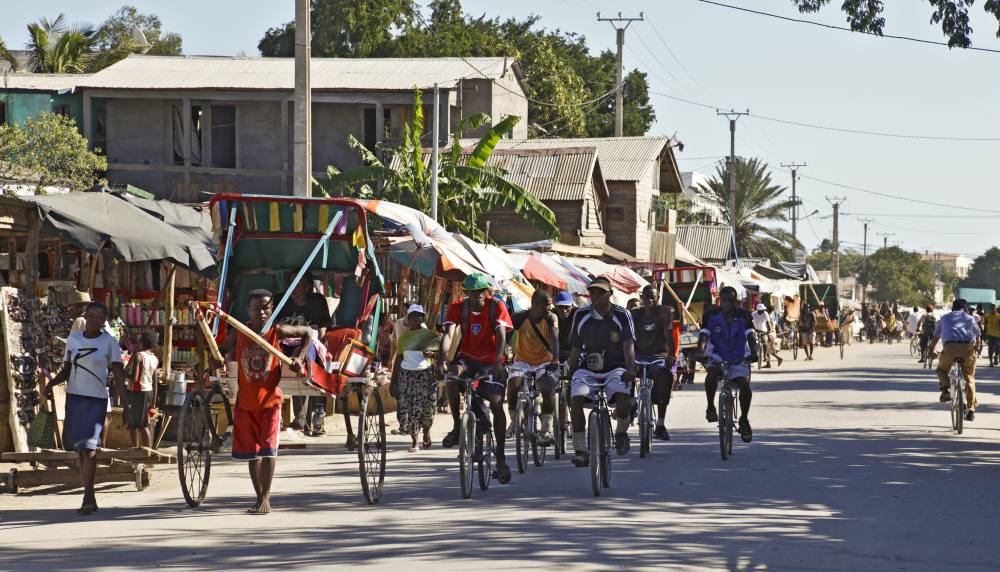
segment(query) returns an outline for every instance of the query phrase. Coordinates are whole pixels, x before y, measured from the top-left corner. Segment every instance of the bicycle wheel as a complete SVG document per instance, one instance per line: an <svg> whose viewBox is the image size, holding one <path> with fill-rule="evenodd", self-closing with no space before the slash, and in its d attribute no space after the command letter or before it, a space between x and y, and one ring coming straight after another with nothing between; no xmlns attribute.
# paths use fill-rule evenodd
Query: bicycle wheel
<svg viewBox="0 0 1000 572"><path fill-rule="evenodd" d="M793 338L791 342L793 358L793 360L797 360L798 352L798 342L797 335L793 334Z"/></svg>
<svg viewBox="0 0 1000 572"><path fill-rule="evenodd" d="M727 439L727 435L731 435L732 412L729 410L730 404L725 391L720 391L718 413L719 419L718 423L720 450L721 456L724 461L728 458L730 449Z"/></svg>
<svg viewBox="0 0 1000 572"><path fill-rule="evenodd" d="M460 482L462 498L467 499L471 497L473 481L473 463L474 465L473 453L475 445L476 421L474 415L470 412L466 411L463 416L460 428L459 442Z"/></svg>
<svg viewBox="0 0 1000 572"><path fill-rule="evenodd" d="M544 464L547 453L548 446L543 444L540 437L539 431L540 416L533 412L532 414L528 433L531 446L534 465L541 468Z"/></svg>
<svg viewBox="0 0 1000 572"><path fill-rule="evenodd" d="M591 411L588 417L588 423L587 427L589 464L592 488L594 496L600 496L600 487L601 489L600 476L601 471L600 464L602 460L600 453L601 442L599 414L595 411Z"/></svg>
<svg viewBox="0 0 1000 572"><path fill-rule="evenodd" d="M527 441L528 437L526 427L531 414L528 401L519 397L515 411L513 423L515 439L517 467L519 473L524 473L527 467L528 461L528 445Z"/></svg>
<svg viewBox="0 0 1000 572"><path fill-rule="evenodd" d="M359 443L358 449L359 469L363 494L370 504L378 503L383 491L387 450L383 407L380 394L376 389L358 389L359 403L359 413L357 434ZM374 411L368 412L369 404L374 405Z"/></svg>
<svg viewBox="0 0 1000 572"><path fill-rule="evenodd" d="M639 425L640 443L640 458L644 458L651 453L651 439L652 429L650 389L644 385L640 390L639 403L639 417L638 421Z"/></svg>
<svg viewBox="0 0 1000 572"><path fill-rule="evenodd" d="M201 393L193 392L186 397L178 418L177 458L178 472L183 495L188 505L193 508L199 506L204 499L209 481L213 446L210 408L207 400Z"/></svg>
<svg viewBox="0 0 1000 572"><path fill-rule="evenodd" d="M564 430L561 409L562 404L561 399L561 392L557 391L554 395L553 406L553 419L552 423L554 444L553 445L554 459L560 459L564 451L565 444L564 439Z"/></svg>
<svg viewBox="0 0 1000 572"><path fill-rule="evenodd" d="M842 333L838 333L837 336L837 341L839 345L840 357L843 361L844 355L844 338Z"/></svg>
<svg viewBox="0 0 1000 572"><path fill-rule="evenodd" d="M493 476L494 459L495 455L494 442L494 437L492 431L486 431L480 439L483 441L483 453L478 464L478 475L480 488L484 491L488 490Z"/></svg>
<svg viewBox="0 0 1000 572"><path fill-rule="evenodd" d="M606 410L601 412L602 427L601 432L601 446L600 455L602 459L600 466L601 481L604 488L610 488L611 471L610 460L611 460L610 451L612 447L612 429L609 412Z"/></svg>

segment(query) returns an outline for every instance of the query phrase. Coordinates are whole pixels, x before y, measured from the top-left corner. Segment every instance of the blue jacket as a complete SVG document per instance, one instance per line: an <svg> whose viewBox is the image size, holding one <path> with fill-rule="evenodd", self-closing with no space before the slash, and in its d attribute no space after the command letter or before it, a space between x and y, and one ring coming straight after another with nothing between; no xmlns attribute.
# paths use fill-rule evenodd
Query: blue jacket
<svg viewBox="0 0 1000 572"><path fill-rule="evenodd" d="M745 359L751 352L747 336L754 331L752 316L749 312L743 309L737 309L731 323L727 323L721 310L712 311L703 318L701 333L708 336L711 353L728 362L737 362Z"/></svg>

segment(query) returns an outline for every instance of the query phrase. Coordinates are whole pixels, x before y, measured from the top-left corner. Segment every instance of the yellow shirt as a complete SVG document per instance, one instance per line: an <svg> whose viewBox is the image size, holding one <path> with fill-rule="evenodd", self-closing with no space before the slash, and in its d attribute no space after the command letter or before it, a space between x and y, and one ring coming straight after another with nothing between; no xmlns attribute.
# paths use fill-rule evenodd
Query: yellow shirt
<svg viewBox="0 0 1000 572"><path fill-rule="evenodd" d="M986 328L986 335L996 337L1000 337L1000 314L994 313L986 314L985 320Z"/></svg>
<svg viewBox="0 0 1000 572"><path fill-rule="evenodd" d="M514 355L516 361L522 361L534 366L553 361L553 357L543 341L541 341L529 322L530 318L526 317L516 332L516 337L514 345ZM544 338L547 343L551 337L549 320L544 319L534 323Z"/></svg>

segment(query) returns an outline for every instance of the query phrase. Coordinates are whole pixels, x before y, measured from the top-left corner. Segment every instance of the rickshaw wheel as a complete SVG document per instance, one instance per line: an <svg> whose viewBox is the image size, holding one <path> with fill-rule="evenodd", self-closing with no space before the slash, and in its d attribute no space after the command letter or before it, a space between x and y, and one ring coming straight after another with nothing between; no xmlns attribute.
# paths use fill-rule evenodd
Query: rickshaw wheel
<svg viewBox="0 0 1000 572"><path fill-rule="evenodd" d="M182 492L188 505L193 508L199 506L204 499L209 481L212 455L212 440L210 407L202 393L193 392L188 395L180 412L177 428L177 463Z"/></svg>
<svg viewBox="0 0 1000 572"><path fill-rule="evenodd" d="M377 388L363 388L359 390L358 449L359 469L363 493L369 504L377 504L382 496L386 463L387 450L383 404ZM369 399L373 400L374 411L368 412Z"/></svg>

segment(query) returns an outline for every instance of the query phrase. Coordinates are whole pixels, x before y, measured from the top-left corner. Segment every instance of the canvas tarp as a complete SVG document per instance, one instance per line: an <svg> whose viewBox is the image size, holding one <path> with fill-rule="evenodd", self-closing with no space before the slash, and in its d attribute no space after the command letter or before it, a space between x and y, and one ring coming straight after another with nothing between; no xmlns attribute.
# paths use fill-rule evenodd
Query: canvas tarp
<svg viewBox="0 0 1000 572"><path fill-rule="evenodd" d="M93 254L107 248L119 259L128 262L167 260L211 278L217 275L216 261L210 235L206 238L202 232L193 233L171 225L126 201L106 192L81 192L68 194L27 196L21 199L35 204L44 229Z"/></svg>

